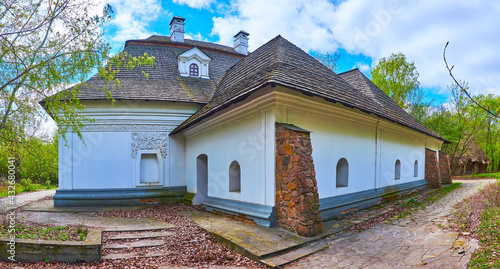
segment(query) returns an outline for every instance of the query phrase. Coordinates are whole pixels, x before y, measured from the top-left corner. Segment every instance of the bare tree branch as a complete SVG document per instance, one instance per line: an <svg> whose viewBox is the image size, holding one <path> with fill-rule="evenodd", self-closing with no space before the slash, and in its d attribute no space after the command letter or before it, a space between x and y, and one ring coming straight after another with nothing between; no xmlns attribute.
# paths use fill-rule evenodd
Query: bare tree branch
<svg viewBox="0 0 500 269"><path fill-rule="evenodd" d="M454 76L452 72L453 66L450 68L447 62L446 57L446 50L449 44L449 42L447 42L444 49L443 54L443 58L447 69L449 73L453 80L456 84L467 96L474 104L485 111L489 114L497 118L500 118L500 115L497 115L492 112L488 109L483 106L472 97L464 86L457 81Z"/></svg>

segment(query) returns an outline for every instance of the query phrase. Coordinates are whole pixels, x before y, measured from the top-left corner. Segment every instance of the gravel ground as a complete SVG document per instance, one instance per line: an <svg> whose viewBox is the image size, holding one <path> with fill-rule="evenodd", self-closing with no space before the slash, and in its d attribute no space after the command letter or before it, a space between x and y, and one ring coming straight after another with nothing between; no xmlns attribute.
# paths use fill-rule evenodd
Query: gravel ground
<svg viewBox="0 0 500 269"><path fill-rule="evenodd" d="M499 199L498 191L500 193L500 187L496 184L490 184L473 196L455 205L456 211L453 217L453 221L450 227L452 229L459 233L460 237L465 238L471 238L478 239L478 232L481 221L481 216L483 212L489 205L493 201L488 201L491 199Z"/></svg>
<svg viewBox="0 0 500 269"><path fill-rule="evenodd" d="M16 263L0 262L0 268L31 268L35 269L46 268L156 268L160 266L186 266L198 268L206 268L210 265L227 266L240 266L248 268L266 268L265 266L246 257L233 252L226 247L216 242L215 239L200 228L191 220L180 215L179 212L186 211L203 210L203 207L197 206L190 206L183 204L168 204L164 205L155 205L142 209L133 211L123 210L100 212L93 213L97 216L129 218L152 218L172 224L177 227L164 230L173 232L172 235L164 237L165 245L160 247L152 247L148 248L148 252L157 251L162 251L168 254L160 257L124 259L122 260L106 260L98 262L71 263L51 262L24 262ZM103 244L109 243L108 237L114 233L103 233ZM115 253L120 252L115 250L105 249L102 254ZM134 250L139 253L146 250L144 249Z"/></svg>

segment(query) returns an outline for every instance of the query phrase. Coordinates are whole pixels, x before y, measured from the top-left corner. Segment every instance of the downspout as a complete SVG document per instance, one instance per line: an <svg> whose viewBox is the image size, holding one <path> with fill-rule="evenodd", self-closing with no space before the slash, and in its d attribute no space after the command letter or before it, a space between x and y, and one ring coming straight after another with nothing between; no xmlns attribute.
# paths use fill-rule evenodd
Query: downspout
<svg viewBox="0 0 500 269"><path fill-rule="evenodd" d="M377 189L377 176L378 172L379 172L377 168L378 162L378 127L380 120L378 120L376 124L375 137L375 166L374 183L374 188Z"/></svg>

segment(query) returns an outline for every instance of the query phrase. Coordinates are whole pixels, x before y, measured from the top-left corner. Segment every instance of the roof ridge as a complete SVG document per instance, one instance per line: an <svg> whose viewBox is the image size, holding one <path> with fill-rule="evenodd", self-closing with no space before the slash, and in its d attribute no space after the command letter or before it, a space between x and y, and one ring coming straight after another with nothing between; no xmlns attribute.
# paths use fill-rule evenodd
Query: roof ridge
<svg viewBox="0 0 500 269"><path fill-rule="evenodd" d="M339 73L336 74L340 75L344 74L355 71L359 71L362 72L358 69L360 68L355 68L353 69Z"/></svg>

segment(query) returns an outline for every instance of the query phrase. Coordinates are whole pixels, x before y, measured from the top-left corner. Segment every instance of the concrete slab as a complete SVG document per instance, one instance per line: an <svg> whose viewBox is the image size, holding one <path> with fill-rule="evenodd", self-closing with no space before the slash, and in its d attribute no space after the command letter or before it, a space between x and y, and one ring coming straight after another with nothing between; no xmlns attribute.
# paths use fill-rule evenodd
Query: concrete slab
<svg viewBox="0 0 500 269"><path fill-rule="evenodd" d="M46 200L39 203L35 203L27 206L23 209L26 211L47 212L86 212L110 211L115 210L137 210L145 208L147 206L141 206L119 207L54 207L54 200Z"/></svg>
<svg viewBox="0 0 500 269"><path fill-rule="evenodd" d="M27 221L63 226L68 225L79 225L81 224L87 227L91 227L103 230L104 231L127 231L150 230L166 229L175 227L174 225L149 218L140 218L136 219L132 218L127 218L105 217L94 216L89 213L81 212L83 213L53 212L46 212L25 211L18 213L17 218Z"/></svg>
<svg viewBox="0 0 500 269"><path fill-rule="evenodd" d="M279 255L262 260L261 262L272 268L277 268L297 260L315 253L321 250L326 249L330 246L329 242L324 240L320 240L307 245L292 251Z"/></svg>
<svg viewBox="0 0 500 269"><path fill-rule="evenodd" d="M256 225L233 220L223 216L207 212L194 212L182 212L183 215L193 219L197 225L213 235L219 243L224 244L236 252L258 261L265 260L283 253L289 252L326 237L334 235L346 230L355 223L349 220L329 221L323 223L324 231L322 234L312 237L303 237L285 230L278 228L268 228ZM305 248L304 250L292 253L281 259L290 260L294 260L311 254L326 246L322 245L317 249L319 245L315 244L314 247ZM275 260L271 262L281 264Z"/></svg>

